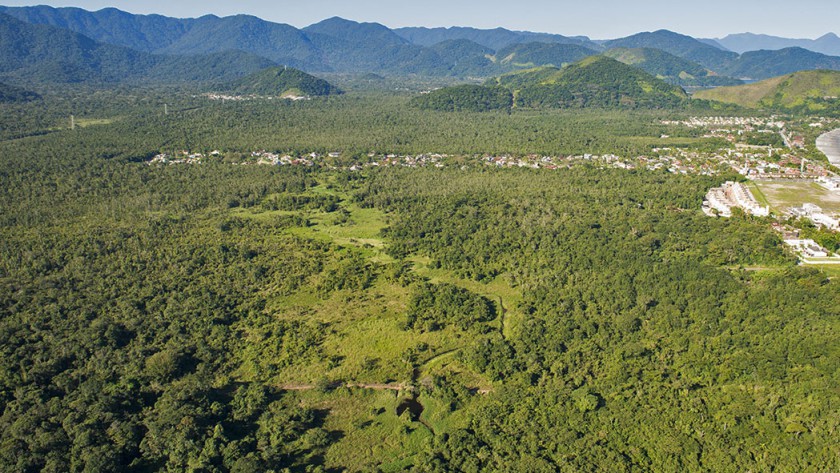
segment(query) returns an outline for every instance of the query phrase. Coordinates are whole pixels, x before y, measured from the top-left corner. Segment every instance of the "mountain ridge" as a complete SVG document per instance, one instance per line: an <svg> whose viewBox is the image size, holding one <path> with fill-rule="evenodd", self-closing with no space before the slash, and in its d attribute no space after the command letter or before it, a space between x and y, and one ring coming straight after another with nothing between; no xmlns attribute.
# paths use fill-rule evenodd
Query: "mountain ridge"
<svg viewBox="0 0 840 473"><path fill-rule="evenodd" d="M763 34L747 33L728 34L726 37L715 39L718 43L731 50L740 54L750 51L765 50L777 50L792 47L798 47L822 54L833 56L840 56L840 38L833 32L827 33L815 39L797 38L788 38Z"/></svg>
<svg viewBox="0 0 840 473"><path fill-rule="evenodd" d="M692 87L724 85L726 80L713 77L729 76L759 80L785 73L818 68L840 69L840 58L803 50L780 49L767 52L756 51L740 54L730 51L715 40L699 39L666 30L639 33L627 37L595 42L585 37L570 37L547 33L464 27L435 28L413 27L391 29L379 23L362 23L337 17L328 18L303 28L267 21L251 15L220 17L213 15L183 19L154 15L135 15L111 7L93 12L78 8L28 7L0 7L1 11L29 24L53 27L85 36L100 44L127 48L135 52L108 53L104 46L97 46L103 56L130 57L138 52L177 56L218 54L211 60L217 65L222 58L247 73L262 60L264 65L281 64L313 73L323 72L466 77L487 77L519 68L552 64L559 65L581 59L581 53L568 53L575 48L584 48L594 54L617 48L652 48L701 66L715 73L698 82L694 73L687 78L668 78L673 83ZM39 75L84 76L99 66L69 61L34 67ZM238 67L231 51L251 55ZM840 41L833 33L812 41ZM644 69L659 74L650 64L637 63ZM156 62L144 56L143 61ZM54 44L60 51L65 46ZM11 67L5 63L0 69Z"/></svg>

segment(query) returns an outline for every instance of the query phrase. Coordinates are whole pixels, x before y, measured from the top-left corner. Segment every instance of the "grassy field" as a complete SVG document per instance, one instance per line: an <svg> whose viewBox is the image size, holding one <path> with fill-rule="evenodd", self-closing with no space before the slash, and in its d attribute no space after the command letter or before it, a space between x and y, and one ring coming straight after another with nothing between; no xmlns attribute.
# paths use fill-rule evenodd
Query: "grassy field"
<svg viewBox="0 0 840 473"><path fill-rule="evenodd" d="M340 439L327 450L325 465L328 469L341 467L353 471L375 471L392 472L403 471L412 464L413 453L425 450L433 441L433 433L421 422L413 422L405 415L397 417L396 410L402 397L392 391L380 391L342 388L328 393L316 390L294 393L301 405L329 412L323 427Z"/></svg>
<svg viewBox="0 0 840 473"><path fill-rule="evenodd" d="M762 203L767 202L773 211L780 212L792 207L799 207L806 203L813 203L819 206L825 211L832 213L840 212L840 193L830 191L812 181L790 180L780 180L776 181L755 181L754 184L763 197L764 201L755 192L756 198Z"/></svg>
<svg viewBox="0 0 840 473"><path fill-rule="evenodd" d="M765 206L772 206L770 202L764 194L760 186L754 181L751 181L746 184L748 189L751 191L753 195L760 205Z"/></svg>
<svg viewBox="0 0 840 473"><path fill-rule="evenodd" d="M296 386L313 385L324 380L366 384L387 383L408 384L433 375L441 375L459 379L466 385L478 389L490 389L491 383L459 363L457 354L469 338L468 334L454 327L424 333L404 330L401 326L412 289L388 282L380 278L374 286L363 292L340 291L325 299L316 291L317 281L313 281L312 287L288 296L278 296L266 291L267 308L277 320L295 321L305 314L307 320L323 325L326 336L322 348L324 356L309 362L298 360L291 366L281 370L273 377L273 384L280 386ZM394 261L385 251L387 244L380 232L387 224L387 215L376 209L360 207L350 201L349 196L326 185L320 185L308 190L308 194L333 195L342 199L339 212L326 212L310 210L292 211L268 211L261 208L239 209L235 213L238 217L269 221L280 216L297 214L306 217L312 224L308 227L296 227L286 231L291 234L332 243L339 247L361 252L367 260L376 265L386 266ZM523 316L514 309L523 296L501 276L486 284L462 279L443 269L430 269L426 258L419 257L412 260L414 272L434 283L451 283L485 296L496 303L501 316L487 324L507 335L514 333ZM243 363L237 375L243 380L257 379L261 370L252 360ZM247 335L260 340L259 330ZM347 215L347 219L339 218L340 213Z"/></svg>

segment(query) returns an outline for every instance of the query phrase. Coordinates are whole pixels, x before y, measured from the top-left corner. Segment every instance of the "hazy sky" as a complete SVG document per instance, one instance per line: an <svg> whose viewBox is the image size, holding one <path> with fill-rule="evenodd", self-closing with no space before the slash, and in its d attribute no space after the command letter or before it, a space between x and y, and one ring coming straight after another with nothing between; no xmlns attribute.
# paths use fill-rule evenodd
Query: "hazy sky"
<svg viewBox="0 0 840 473"><path fill-rule="evenodd" d="M650 31L663 28L698 37L720 37L730 33L750 32L801 38L815 38L832 31L840 34L840 4L835 0L657 0L643 1L621 0L577 0L573 1L525 0L486 0L480 1L428 0L408 2L380 0L171 0L77 0L45 2L53 6L75 6L94 11L109 6L134 13L154 13L179 17L195 17L210 13L222 16L244 13L300 27L334 16L360 21L378 22L390 27L413 26L471 26L481 28L505 27L509 29L547 32L568 35L586 35L596 39L615 38L642 31ZM0 0L2 4L9 6L32 5L34 2Z"/></svg>

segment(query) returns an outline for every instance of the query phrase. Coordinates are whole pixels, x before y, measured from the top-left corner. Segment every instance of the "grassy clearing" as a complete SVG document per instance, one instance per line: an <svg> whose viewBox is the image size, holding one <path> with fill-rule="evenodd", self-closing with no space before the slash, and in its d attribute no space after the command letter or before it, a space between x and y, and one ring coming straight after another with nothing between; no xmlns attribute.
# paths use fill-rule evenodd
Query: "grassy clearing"
<svg viewBox="0 0 840 473"><path fill-rule="evenodd" d="M419 422L412 422L405 416L397 416L395 411L400 400L395 392L358 389L351 390L342 388L328 393L313 391L295 393L303 406L329 411L323 428L342 437L328 449L325 460L327 469L339 468L346 471L378 471L391 472L402 471L413 463L413 456L410 452L425 451L433 439L432 433Z"/></svg>
<svg viewBox="0 0 840 473"><path fill-rule="evenodd" d="M524 314L520 313L516 308L522 299L522 294L518 289L513 287L507 282L504 274L499 276L487 283L480 282L459 278L447 270L432 268L428 265L431 261L428 257L417 256L410 259L414 264L415 271L421 276L427 278L433 283L447 283L455 285L484 296L492 300L496 303L499 314L497 326L507 338L516 334L524 318Z"/></svg>
<svg viewBox="0 0 840 473"><path fill-rule="evenodd" d="M117 120L116 118L75 118L75 125L78 127L85 127L111 124Z"/></svg>
<svg viewBox="0 0 840 473"><path fill-rule="evenodd" d="M832 213L840 212L840 194L826 189L815 182L802 180L779 180L777 181L755 181L755 185L763 195L773 210L780 212L792 207L798 207L810 202L820 206L825 211Z"/></svg>
<svg viewBox="0 0 840 473"><path fill-rule="evenodd" d="M840 278L840 265L809 265L809 266L817 268L822 272L829 278Z"/></svg>

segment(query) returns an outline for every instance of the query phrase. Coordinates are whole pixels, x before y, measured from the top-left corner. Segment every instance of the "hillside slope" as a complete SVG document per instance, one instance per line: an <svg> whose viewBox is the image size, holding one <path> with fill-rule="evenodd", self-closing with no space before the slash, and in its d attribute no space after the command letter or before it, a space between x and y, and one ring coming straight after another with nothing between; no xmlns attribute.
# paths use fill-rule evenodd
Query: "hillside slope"
<svg viewBox="0 0 840 473"><path fill-rule="evenodd" d="M773 78L756 83L732 87L726 87L698 92L694 97L755 108L759 107L810 112L818 112L829 111L840 112L840 72L819 70L817 71L803 71Z"/></svg>
<svg viewBox="0 0 840 473"><path fill-rule="evenodd" d="M668 84L636 68L604 56L594 56L550 73L550 69L537 74L525 73L530 80L523 81L515 77L521 73L513 73L498 80L500 85L517 83L516 106L530 108L665 108L678 107L686 101L687 94L679 87Z"/></svg>
<svg viewBox="0 0 840 473"><path fill-rule="evenodd" d="M576 62L584 58L598 54L594 50L575 44L568 44L532 42L509 46L501 49L496 54L497 61L501 64L519 67L530 67L550 65L559 67L565 64Z"/></svg>
<svg viewBox="0 0 840 473"><path fill-rule="evenodd" d="M671 84L689 87L706 87L742 84L740 80L717 75L699 64L679 57L658 49L646 48L615 48L605 52L604 55L610 57L628 65L634 66Z"/></svg>
<svg viewBox="0 0 840 473"><path fill-rule="evenodd" d="M39 94L19 87L17 87L0 82L0 103L14 103L29 102L40 98Z"/></svg>
<svg viewBox="0 0 840 473"><path fill-rule="evenodd" d="M420 27L405 27L392 30L397 34L414 44L429 46L446 40L465 39L472 41L494 50L498 50L512 45L530 42L537 42L580 45L592 49L601 49L600 46L586 38L570 37L555 34L513 31L504 28L482 29L468 27L430 28Z"/></svg>
<svg viewBox="0 0 840 473"><path fill-rule="evenodd" d="M722 70L725 74L735 77L742 77L754 79L765 79L800 71L821 69L840 70L840 57L828 56L801 48L795 47L772 51L758 51L746 52Z"/></svg>
<svg viewBox="0 0 840 473"><path fill-rule="evenodd" d="M273 64L269 60L244 53L232 51L200 56L169 56L149 54L123 47L100 43L80 34L52 26L30 24L0 13L0 44L5 45L0 50L0 75L13 82L32 83L88 83L151 82L170 83L230 79L250 73Z"/></svg>

